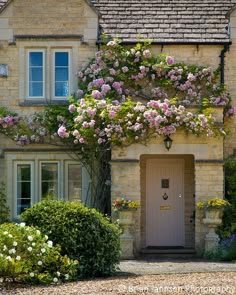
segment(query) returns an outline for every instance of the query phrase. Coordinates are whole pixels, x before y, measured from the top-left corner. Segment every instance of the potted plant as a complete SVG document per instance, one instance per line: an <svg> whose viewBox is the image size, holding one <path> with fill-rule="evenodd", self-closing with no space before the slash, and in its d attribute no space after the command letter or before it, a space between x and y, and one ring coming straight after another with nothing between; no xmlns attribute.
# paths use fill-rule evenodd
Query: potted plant
<svg viewBox="0 0 236 295"><path fill-rule="evenodd" d="M123 198L119 199L115 199L112 204L112 206L114 210L115 211L132 210L134 210L140 207L140 202L138 201L134 201Z"/></svg>
<svg viewBox="0 0 236 295"><path fill-rule="evenodd" d="M140 202L136 200L136 201L131 200L129 199L121 198L119 199L115 199L112 204L113 210L119 212L119 217L122 222L126 222L123 220L127 220L128 223L132 223L133 213L133 211L138 209L140 206Z"/></svg>
<svg viewBox="0 0 236 295"><path fill-rule="evenodd" d="M204 210L205 210L206 215L206 219L215 219L213 220L220 219L220 218L222 214L223 210L230 206L230 203L226 200L217 198L213 198L206 201L202 201L197 203L197 209Z"/></svg>

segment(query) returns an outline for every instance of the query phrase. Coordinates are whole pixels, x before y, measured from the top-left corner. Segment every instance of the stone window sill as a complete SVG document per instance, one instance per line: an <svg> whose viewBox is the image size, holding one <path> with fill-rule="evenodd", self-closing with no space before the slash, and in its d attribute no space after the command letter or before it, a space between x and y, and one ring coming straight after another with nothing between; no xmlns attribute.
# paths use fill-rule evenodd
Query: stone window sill
<svg viewBox="0 0 236 295"><path fill-rule="evenodd" d="M19 102L19 106L40 106L57 105L67 105L69 104L68 100L24 100Z"/></svg>

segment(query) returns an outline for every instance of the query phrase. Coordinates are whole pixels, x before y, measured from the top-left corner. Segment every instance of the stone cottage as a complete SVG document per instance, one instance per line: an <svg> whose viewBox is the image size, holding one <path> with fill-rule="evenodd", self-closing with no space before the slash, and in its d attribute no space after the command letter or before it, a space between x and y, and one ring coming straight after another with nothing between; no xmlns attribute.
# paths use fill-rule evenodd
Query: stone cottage
<svg viewBox="0 0 236 295"><path fill-rule="evenodd" d="M152 50L157 53L164 52L175 57L177 61L211 66L214 70L221 65L221 82L225 82L232 96L235 105L236 84L234 72L236 68L236 11L234 7L235 1L203 0L199 1L169 0L146 1L142 0L99 0L95 1L73 0L64 1L58 0L45 0L36 2L32 0L0 0L0 66L8 72L0 78L0 95L1 105L23 114L42 109L47 104L66 104L68 95L76 91L77 83L75 73L96 51L99 46L99 36L102 31L112 37L119 37L125 45L133 45L141 38L152 40ZM123 195L141 202L141 208L137 212L132 241L134 247L130 251L135 254L148 247L177 247L200 252L205 246L205 238L208 228L194 212L196 202L214 197L224 198L224 158L236 153L235 120L231 120L228 128L232 132L225 138L213 138L197 137L179 132L172 136L173 143L169 152L165 147L162 139L154 139L147 145L136 144L125 148L113 148L111 166L112 176L112 198ZM73 162L62 149L41 145L20 148L5 137L1 141L0 177L7 185L8 202L12 213L12 218L16 218L23 209L40 200L44 194L51 193L57 194L59 198L69 200L84 199L89 185L86 173L77 162ZM219 107L214 109L219 124L223 124L223 110ZM60 78L57 73L63 69Z"/></svg>

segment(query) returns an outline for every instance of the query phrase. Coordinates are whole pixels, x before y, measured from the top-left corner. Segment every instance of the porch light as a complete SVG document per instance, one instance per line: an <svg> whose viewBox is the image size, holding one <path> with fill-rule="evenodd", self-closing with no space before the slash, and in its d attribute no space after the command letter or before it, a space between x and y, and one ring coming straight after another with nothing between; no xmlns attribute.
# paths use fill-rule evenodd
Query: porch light
<svg viewBox="0 0 236 295"><path fill-rule="evenodd" d="M166 149L169 151L172 145L173 140L168 136L170 135L167 135L164 140L164 144Z"/></svg>

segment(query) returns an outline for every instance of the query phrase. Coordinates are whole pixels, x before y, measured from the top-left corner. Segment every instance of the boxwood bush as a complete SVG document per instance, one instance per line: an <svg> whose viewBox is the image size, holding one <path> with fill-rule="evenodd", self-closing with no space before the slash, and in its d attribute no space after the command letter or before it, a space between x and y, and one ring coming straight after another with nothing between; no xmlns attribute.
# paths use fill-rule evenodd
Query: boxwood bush
<svg viewBox="0 0 236 295"><path fill-rule="evenodd" d="M26 224L36 226L56 244L60 244L63 255L67 255L72 259L79 260L79 276L84 277L91 277L109 275L115 271L120 258L120 230L118 225L111 223L109 219L94 209L86 207L78 202L71 202L52 200L45 200L24 211L21 216L22 219Z"/></svg>

